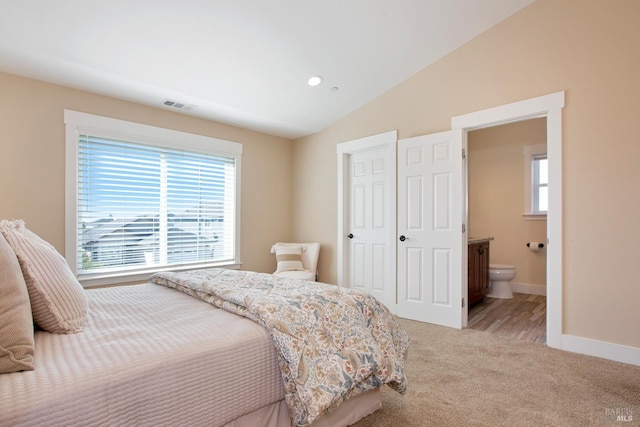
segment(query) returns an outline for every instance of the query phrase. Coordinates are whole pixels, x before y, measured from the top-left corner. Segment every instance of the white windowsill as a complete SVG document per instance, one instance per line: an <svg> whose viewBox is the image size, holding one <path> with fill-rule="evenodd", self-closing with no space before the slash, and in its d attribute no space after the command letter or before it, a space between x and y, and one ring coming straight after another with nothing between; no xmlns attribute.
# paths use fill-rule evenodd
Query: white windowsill
<svg viewBox="0 0 640 427"><path fill-rule="evenodd" d="M92 275L78 278L78 280L84 288L109 285L114 285L130 283L146 283L152 274L163 271L180 271L207 268L217 268L240 269L242 262L235 262L231 261L226 263L220 263L200 264L184 266L179 266L159 268L152 268L130 272L103 274Z"/></svg>
<svg viewBox="0 0 640 427"><path fill-rule="evenodd" d="M547 214L523 214L523 219L526 221L546 221L547 219Z"/></svg>

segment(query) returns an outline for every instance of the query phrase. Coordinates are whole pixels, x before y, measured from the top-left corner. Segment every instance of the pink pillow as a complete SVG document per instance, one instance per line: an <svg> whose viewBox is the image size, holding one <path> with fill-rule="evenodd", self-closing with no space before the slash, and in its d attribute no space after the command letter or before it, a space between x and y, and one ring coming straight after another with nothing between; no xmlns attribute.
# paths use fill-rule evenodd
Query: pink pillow
<svg viewBox="0 0 640 427"><path fill-rule="evenodd" d="M26 284L24 280L18 260L13 250L0 233L0 374L26 370L33 370L33 359L35 347L34 342L34 330L29 297Z"/></svg>
<svg viewBox="0 0 640 427"><path fill-rule="evenodd" d="M20 220L0 222L0 231L4 236L17 255L28 290L34 322L41 328L48 332L69 334L82 331L87 317L88 303L84 289L74 276L65 260L56 250L53 246L26 228L24 222Z"/></svg>

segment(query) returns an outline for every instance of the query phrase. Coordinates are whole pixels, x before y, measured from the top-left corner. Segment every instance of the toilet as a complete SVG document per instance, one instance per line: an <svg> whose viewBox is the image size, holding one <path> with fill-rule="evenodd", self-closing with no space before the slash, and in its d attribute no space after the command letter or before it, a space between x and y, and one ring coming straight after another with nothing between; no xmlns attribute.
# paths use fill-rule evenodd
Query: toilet
<svg viewBox="0 0 640 427"><path fill-rule="evenodd" d="M515 266L499 264L490 264L489 267L490 293L485 296L492 298L509 299L513 298L513 295L509 281L515 277L516 271Z"/></svg>

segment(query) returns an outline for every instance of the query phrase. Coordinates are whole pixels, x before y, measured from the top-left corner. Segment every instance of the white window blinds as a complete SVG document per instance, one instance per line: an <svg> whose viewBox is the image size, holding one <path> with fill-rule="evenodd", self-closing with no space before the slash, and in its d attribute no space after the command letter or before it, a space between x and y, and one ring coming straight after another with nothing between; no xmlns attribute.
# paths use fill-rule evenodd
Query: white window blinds
<svg viewBox="0 0 640 427"><path fill-rule="evenodd" d="M114 137L105 132L76 128L76 145L75 244L74 268L79 278L100 275L133 273L171 267L232 263L236 261L237 159L235 155L218 155L199 150L176 148L152 141L139 142L139 137Z"/></svg>

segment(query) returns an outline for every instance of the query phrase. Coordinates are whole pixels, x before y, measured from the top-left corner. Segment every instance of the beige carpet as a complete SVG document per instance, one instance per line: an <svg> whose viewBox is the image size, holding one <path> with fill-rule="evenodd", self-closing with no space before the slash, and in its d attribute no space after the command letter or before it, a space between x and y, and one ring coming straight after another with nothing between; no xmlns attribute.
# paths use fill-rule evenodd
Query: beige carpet
<svg viewBox="0 0 640 427"><path fill-rule="evenodd" d="M400 319L412 340L407 371L410 389L402 396L385 386L382 390L382 409L358 422L355 426L554 426L640 426L640 367L552 349L545 345L520 341L469 329L458 330ZM628 421L617 420L617 415L625 416Z"/></svg>

